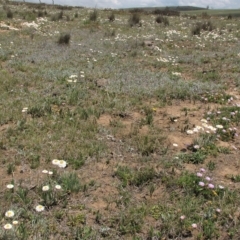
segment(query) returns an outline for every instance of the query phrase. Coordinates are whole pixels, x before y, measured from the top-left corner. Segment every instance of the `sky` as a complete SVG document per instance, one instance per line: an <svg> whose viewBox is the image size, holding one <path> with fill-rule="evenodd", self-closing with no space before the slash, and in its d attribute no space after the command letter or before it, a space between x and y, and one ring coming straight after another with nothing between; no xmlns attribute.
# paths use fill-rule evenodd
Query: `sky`
<svg viewBox="0 0 240 240"><path fill-rule="evenodd" d="M91 0L54 0L54 3L57 4L72 6L94 7L99 8L120 8L143 7L153 7L174 6L190 6L205 7L209 6L210 9L240 9L240 0ZM41 0L42 3L52 3L52 0ZM24 0L27 2L39 2L39 0Z"/></svg>

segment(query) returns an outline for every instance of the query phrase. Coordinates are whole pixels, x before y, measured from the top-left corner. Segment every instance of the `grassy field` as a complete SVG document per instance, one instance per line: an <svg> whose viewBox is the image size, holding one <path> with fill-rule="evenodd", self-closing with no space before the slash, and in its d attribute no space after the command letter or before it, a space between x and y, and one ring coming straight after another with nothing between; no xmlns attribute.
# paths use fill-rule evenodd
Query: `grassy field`
<svg viewBox="0 0 240 240"><path fill-rule="evenodd" d="M206 13L210 15L211 16L216 17L214 16L221 17L226 17L230 15L233 17L240 17L240 9L226 9L228 10L222 9L224 10L220 9L208 9L204 10L195 10L191 11L193 10L187 11L181 11L181 14L199 15L201 15L202 13Z"/></svg>
<svg viewBox="0 0 240 240"><path fill-rule="evenodd" d="M1 179L0 210L1 216L0 239L59 239L142 239L146 240L169 239L201 240L206 239L240 239L240 166L239 157L240 149L239 130L240 108L240 18L215 17L207 20L202 14L194 18L184 15L180 17L165 17L148 14L133 14L128 12L79 8L62 8L55 6L22 4L18 5L2 4L0 10L0 142Z"/></svg>

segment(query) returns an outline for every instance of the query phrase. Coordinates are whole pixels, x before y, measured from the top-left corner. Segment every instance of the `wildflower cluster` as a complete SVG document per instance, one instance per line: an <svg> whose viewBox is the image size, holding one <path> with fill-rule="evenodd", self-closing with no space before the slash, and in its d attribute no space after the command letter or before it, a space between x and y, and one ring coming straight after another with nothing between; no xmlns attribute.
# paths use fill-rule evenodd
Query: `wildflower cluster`
<svg viewBox="0 0 240 240"><path fill-rule="evenodd" d="M215 111L209 111L207 114L207 119L215 124L217 129L216 132L218 136L221 140L226 141L232 140L237 137L238 137L237 128L234 126L239 122L240 118L240 111L238 106L232 106L230 107L224 107Z"/></svg>
<svg viewBox="0 0 240 240"><path fill-rule="evenodd" d="M24 107L22 110L22 113L27 113L28 109L28 107Z"/></svg>
<svg viewBox="0 0 240 240"><path fill-rule="evenodd" d="M193 128L192 130L190 129L185 132L189 135L193 135L191 134L202 132L211 133L215 133L217 129L218 128L211 126L213 125L209 125L207 120L205 119L201 119L202 125L203 126L198 126L198 125Z"/></svg>
<svg viewBox="0 0 240 240"><path fill-rule="evenodd" d="M67 162L63 160L54 159L53 161L52 159L52 164L57 166L61 168L66 168L67 166Z"/></svg>
<svg viewBox="0 0 240 240"><path fill-rule="evenodd" d="M71 74L67 80L67 82L71 83L75 83L78 82L78 77L79 79L78 75L74 74L72 76ZM84 78L85 77L84 72L85 71L80 71L80 78Z"/></svg>
<svg viewBox="0 0 240 240"><path fill-rule="evenodd" d="M18 223L18 221L17 220L13 220L12 223L8 223L3 226L3 227L5 230L9 230L13 228L13 225L17 225ZM8 219L14 218L15 214L16 213L12 210L7 210L9 211L5 212L5 217Z"/></svg>
<svg viewBox="0 0 240 240"><path fill-rule="evenodd" d="M203 168L201 168L196 174L199 180L197 184L198 184L198 187L196 187L196 193L199 194L203 195L206 199L219 196L222 196L222 194L225 188L221 185L217 185L214 183L212 178L208 176L205 169Z"/></svg>
<svg viewBox="0 0 240 240"><path fill-rule="evenodd" d="M215 103L222 104L230 103L233 99L233 97L225 93L221 93L219 92L213 93L207 92L201 96L200 100L203 102Z"/></svg>

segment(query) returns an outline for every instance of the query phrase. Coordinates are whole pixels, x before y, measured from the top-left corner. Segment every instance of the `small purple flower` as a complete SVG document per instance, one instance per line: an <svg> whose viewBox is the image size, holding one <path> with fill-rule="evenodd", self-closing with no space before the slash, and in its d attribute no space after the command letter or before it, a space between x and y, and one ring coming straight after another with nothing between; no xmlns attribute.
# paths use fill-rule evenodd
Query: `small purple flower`
<svg viewBox="0 0 240 240"><path fill-rule="evenodd" d="M205 185L205 183L200 181L199 184L199 186L204 187Z"/></svg>
<svg viewBox="0 0 240 240"><path fill-rule="evenodd" d="M211 181L211 178L209 177L204 178L208 181Z"/></svg>
<svg viewBox="0 0 240 240"><path fill-rule="evenodd" d="M201 173L202 172L203 172L207 171L203 168L200 168Z"/></svg>
<svg viewBox="0 0 240 240"><path fill-rule="evenodd" d="M210 189L214 189L214 185L212 184L208 184L208 186Z"/></svg>
<svg viewBox="0 0 240 240"><path fill-rule="evenodd" d="M200 177L204 176L203 175L202 173L198 172L197 171L197 176Z"/></svg>

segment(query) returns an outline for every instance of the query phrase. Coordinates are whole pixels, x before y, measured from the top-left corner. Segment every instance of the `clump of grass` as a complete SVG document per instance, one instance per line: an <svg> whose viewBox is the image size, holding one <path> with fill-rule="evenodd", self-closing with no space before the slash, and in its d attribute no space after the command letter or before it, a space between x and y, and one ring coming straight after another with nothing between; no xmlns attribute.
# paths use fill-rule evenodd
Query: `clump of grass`
<svg viewBox="0 0 240 240"><path fill-rule="evenodd" d="M201 30L206 31L210 31L214 30L214 27L211 21L210 20L208 21L202 22L198 22L192 29L191 31L192 35L200 35L201 31Z"/></svg>
<svg viewBox="0 0 240 240"><path fill-rule="evenodd" d="M71 20L69 15L66 15L66 21L70 21Z"/></svg>
<svg viewBox="0 0 240 240"><path fill-rule="evenodd" d="M98 17L98 12L95 8L94 11L92 11L89 15L89 20L93 22L96 22Z"/></svg>
<svg viewBox="0 0 240 240"><path fill-rule="evenodd" d="M116 172L116 176L122 181L122 186L125 187L128 185L133 185L139 187L147 183L152 180L155 176L156 174L154 169L152 168L145 168L138 170L133 170L126 166L119 166Z"/></svg>
<svg viewBox="0 0 240 240"><path fill-rule="evenodd" d="M111 30L107 30L104 35L107 37L114 37L116 34L115 29Z"/></svg>
<svg viewBox="0 0 240 240"><path fill-rule="evenodd" d="M200 164L204 163L204 159L205 160L207 156L204 152L200 151L196 152L194 152L189 154L183 153L178 156L180 160L181 160L186 163Z"/></svg>
<svg viewBox="0 0 240 240"><path fill-rule="evenodd" d="M36 19L36 14L31 11L28 11L21 13L23 19L29 21L35 21Z"/></svg>
<svg viewBox="0 0 240 240"><path fill-rule="evenodd" d="M108 16L109 21L111 22L115 21L115 17L114 12L110 12L112 13Z"/></svg>
<svg viewBox="0 0 240 240"><path fill-rule="evenodd" d="M74 18L78 18L78 13L77 12L74 14Z"/></svg>
<svg viewBox="0 0 240 240"><path fill-rule="evenodd" d="M156 23L160 24L163 23L165 27L166 26L169 26L169 22L168 18L161 15L157 16L155 19Z"/></svg>
<svg viewBox="0 0 240 240"><path fill-rule="evenodd" d="M58 44L63 44L68 45L70 41L71 35L68 33L64 33L66 34L61 34L58 40Z"/></svg>
<svg viewBox="0 0 240 240"><path fill-rule="evenodd" d="M196 24L192 29L191 31L192 35L200 35L201 31L201 27L200 24Z"/></svg>
<svg viewBox="0 0 240 240"><path fill-rule="evenodd" d="M40 165L40 156L39 155L35 155L33 154L29 156L28 160L30 164L30 168L33 169L35 169L39 167Z"/></svg>
<svg viewBox="0 0 240 240"><path fill-rule="evenodd" d="M203 12L201 16L202 16L202 19L208 19L212 17L206 12Z"/></svg>
<svg viewBox="0 0 240 240"><path fill-rule="evenodd" d="M7 167L7 174L10 175L15 171L15 165L13 163L9 163Z"/></svg>
<svg viewBox="0 0 240 240"><path fill-rule="evenodd" d="M201 24L201 26L202 30L206 31L210 31L214 30L214 27L211 21L209 20L210 21L206 21Z"/></svg>
<svg viewBox="0 0 240 240"><path fill-rule="evenodd" d="M63 18L63 11L60 11L60 12L51 16L51 21L58 21Z"/></svg>
<svg viewBox="0 0 240 240"><path fill-rule="evenodd" d="M118 231L123 235L127 234L129 233L134 234L140 231L142 227L143 221L143 217L145 216L146 212L146 211L142 205L141 207L133 208L131 208L125 211L119 215L115 217L114 221L116 224L118 228Z"/></svg>
<svg viewBox="0 0 240 240"><path fill-rule="evenodd" d="M139 14L135 13L133 13L130 17L128 21L128 22L131 28L132 27L137 25L141 26L141 19Z"/></svg>
<svg viewBox="0 0 240 240"><path fill-rule="evenodd" d="M38 11L37 16L40 17L44 17L45 15L46 14L42 11Z"/></svg>
<svg viewBox="0 0 240 240"><path fill-rule="evenodd" d="M8 18L12 19L13 17L13 13L10 8L9 10L8 8L7 13L7 18Z"/></svg>
<svg viewBox="0 0 240 240"><path fill-rule="evenodd" d="M81 185L78 177L76 173L66 173L64 174L63 174L60 178L58 182L61 184L64 189L65 190L70 192L74 192L76 193L80 191L81 187Z"/></svg>

